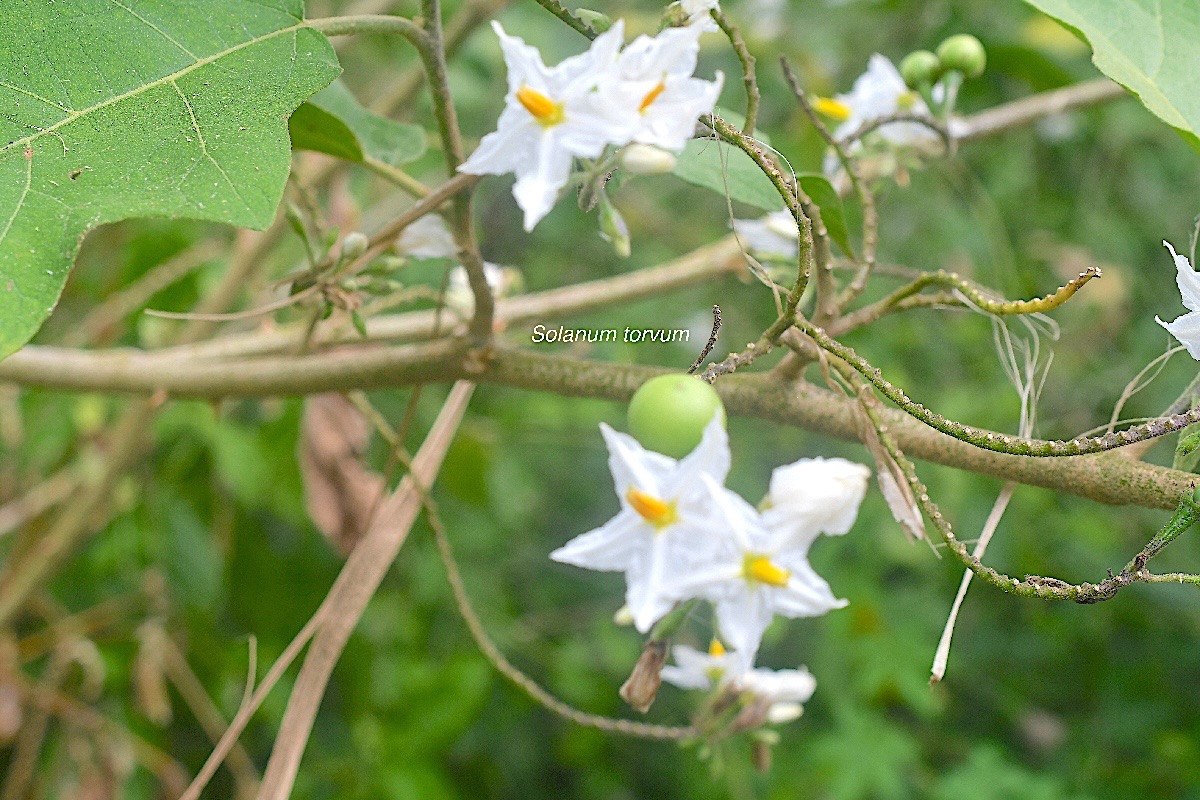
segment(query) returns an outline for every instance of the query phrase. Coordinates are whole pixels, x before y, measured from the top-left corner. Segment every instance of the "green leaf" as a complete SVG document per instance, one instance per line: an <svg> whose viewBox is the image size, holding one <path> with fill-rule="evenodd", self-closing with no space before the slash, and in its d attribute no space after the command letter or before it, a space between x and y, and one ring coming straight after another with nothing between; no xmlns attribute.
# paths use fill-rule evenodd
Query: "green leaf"
<svg viewBox="0 0 1200 800"><path fill-rule="evenodd" d="M355 162L362 162L365 156L396 166L416 160L425 153L425 131L419 126L394 122L374 114L359 103L341 81L335 81L299 107L288 123L294 147L322 152Z"/></svg>
<svg viewBox="0 0 1200 800"><path fill-rule="evenodd" d="M747 154L725 143L712 140L691 140L679 156L672 174L687 182L708 189L738 202L750 205L765 211L777 211L785 208L784 202L771 182Z"/></svg>
<svg viewBox="0 0 1200 800"><path fill-rule="evenodd" d="M1195 45L1200 39L1200 5L1193 0L1025 0L1030 4L1068 27L1092 46L1094 64L1105 74L1137 96L1150 111L1181 132L1194 148L1200 149L1200 94L1196 90L1196 77L1200 72L1200 50Z"/></svg>
<svg viewBox="0 0 1200 800"><path fill-rule="evenodd" d="M832 185L825 176L817 173L806 173L798 175L800 186L820 210L822 220L830 237L848 257L854 258L844 209L841 199Z"/></svg>
<svg viewBox="0 0 1200 800"><path fill-rule="evenodd" d="M72 0L68 8L38 0L7 0L0 16L0 359L29 341L56 304L85 232L99 225L137 216L185 217L264 229L273 220L289 169L290 150L285 121L299 103L335 78L340 69L327 39L304 26L301 0L211 0L167 3L154 0Z"/></svg>
<svg viewBox="0 0 1200 800"><path fill-rule="evenodd" d="M680 155L672 174L687 182L713 191L724 197L768 211L783 210L786 206L774 186L752 159L742 151L726 143L707 139L690 141ZM744 115L718 106L715 111L727 121L739 128L744 124ZM754 136L769 147L769 136L755 129Z"/></svg>
<svg viewBox="0 0 1200 800"><path fill-rule="evenodd" d="M310 102L304 102L292 115L289 120L289 131L293 149L298 150L307 150L325 153L344 160L361 163L363 159L363 152L357 136L341 119Z"/></svg>

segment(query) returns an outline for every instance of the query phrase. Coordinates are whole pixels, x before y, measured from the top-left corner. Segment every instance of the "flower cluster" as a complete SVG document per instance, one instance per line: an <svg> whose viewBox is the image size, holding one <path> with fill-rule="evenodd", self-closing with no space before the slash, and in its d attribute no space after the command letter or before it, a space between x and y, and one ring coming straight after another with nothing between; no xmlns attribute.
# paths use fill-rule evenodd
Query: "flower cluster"
<svg viewBox="0 0 1200 800"><path fill-rule="evenodd" d="M700 22L666 29L654 37L640 36L623 49L624 24L620 19L607 31L597 37L587 52L568 58L553 68L545 66L538 51L493 23L501 44L508 71L508 91L496 131L485 136L476 151L458 169L473 174L516 174L513 196L524 213L524 228L529 231L548 213L569 178L575 158L597 159L607 147L639 143L678 153L692 136L697 118L712 111L724 81L720 72L712 82L693 78L701 33L709 28Z"/></svg>
<svg viewBox="0 0 1200 800"><path fill-rule="evenodd" d="M679 603L700 598L714 607L719 639L733 650L702 657L716 662L698 661L699 653L676 646L677 667L663 672L663 679L685 686L697 685L698 675L707 675L707 683L759 693L755 687L774 686L780 702L801 703L809 695L794 674L769 683L764 670L751 670L764 632L776 614L791 618L817 616L845 605L808 563L808 549L820 534L837 535L849 531L865 493L869 469L842 459L807 459L774 470L761 512L723 485L730 466L728 437L718 415L713 417L696 449L680 461L644 449L635 439L601 424L621 510L611 521L574 539L551 554L552 559L584 568L625 573L627 609L635 627L644 634Z"/></svg>

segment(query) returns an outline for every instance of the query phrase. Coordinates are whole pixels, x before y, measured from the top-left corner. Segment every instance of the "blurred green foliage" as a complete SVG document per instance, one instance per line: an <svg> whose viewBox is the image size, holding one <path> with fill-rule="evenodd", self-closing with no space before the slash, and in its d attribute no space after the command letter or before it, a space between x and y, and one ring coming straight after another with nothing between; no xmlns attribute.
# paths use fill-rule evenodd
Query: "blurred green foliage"
<svg viewBox="0 0 1200 800"><path fill-rule="evenodd" d="M827 798L831 800L1200 798L1200 612L1193 587L1139 586L1096 606L1046 605L975 586L963 605L945 682L928 686L931 659L963 570L925 545L907 543L879 496L872 492L852 533L816 544L812 563L850 605L823 618L776 623L760 658L769 667L809 666L819 685L801 720L785 725L768 774L755 774L744 741L726 745L718 772L678 745L622 739L575 727L536 705L492 670L475 648L456 612L428 527L419 522L338 665L301 770L295 797L317 798ZM1179 313L1173 267L1160 242L1185 243L1200 205L1200 172L1186 144L1132 100L1051 119L980 143L880 191L880 262L966 273L1014 298L1044 295L1089 264L1106 273L1053 316L1063 330L1039 409L1039 435L1060 438L1103 424L1126 383L1168 344L1152 317ZM175 691L173 720L161 727L147 720L132 688L137 624L161 617L226 719L237 709L253 635L261 674L319 605L341 562L306 517L295 456L301 401L171 402L157 416L154 448L115 495L112 518L46 589L60 613L82 612L117 598L124 614L93 634L106 670L97 709L197 770L211 745ZM480 386L434 491L471 593L488 629L513 661L570 704L599 714L626 715L616 692L639 653L640 638L610 621L624 592L620 577L551 564L548 551L609 518L616 509L598 422L623 427L624 410L615 404ZM767 0L727 0L726 13L746 26L765 96L760 124L799 172L819 170L823 147L790 102L775 61L785 53L815 93L846 91L873 51L894 59L957 32L975 33L989 49L989 71L964 87L960 108L967 112L1096 75L1086 52L1017 0L792 0L783 7L777 32L762 31ZM633 230L633 257L622 263L595 233L595 222L564 199L532 235L524 235L505 178L484 181L476 203L486 258L520 267L531 291L657 264L720 236L729 224L724 199L669 177L632 181L614 197ZM914 398L961 421L1015 433L1018 401L995 358L990 324L977 314L920 311L890 318L846 338ZM1036 489L1019 487L986 559L1006 572L1093 581L1123 564L1166 518L1165 513L1102 506ZM0 444L0 501L92 451L92 436L126 401L30 390L4 406L25 432ZM57 342L87 309L188 244L224 232L200 223L149 221L108 226L89 237L62 304L39 338ZM724 310L723 349L751 340L774 315L764 288L730 279L571 320L577 327L705 327L712 302ZM732 488L757 502L772 468L804 456L868 457L862 448L754 420L731 419ZM484 27L451 61L452 83L468 136L491 131L505 89L496 41ZM1000 487L995 480L919 464L933 496L968 540L979 530ZM364 101L380 93L414 59L397 41L368 37L339 45L347 85ZM582 49L583 41L530 2L503 14L505 28L542 48L549 63ZM573 352L602 360L687 367L695 347L617 343ZM1125 408L1125 416L1154 415L1190 380L1195 363L1178 357ZM64 726L55 724L39 764L40 798L57 796L76 769ZM254 761L264 765L291 684L284 680L242 738ZM151 299L151 307L189 308L226 266L217 260ZM681 723L689 710L685 694L666 687L649 717ZM428 386L418 400L412 447L435 416L445 389ZM1161 557L1163 570L1200 568L1197 546L1187 537ZM378 183L351 174L366 229L377 218ZM714 35L699 70L737 76L737 63ZM411 392L391 390L370 397L393 422L403 417ZM604 9L649 29L660 6L643 2ZM122 797L155 798L154 782L139 768L124 785ZM149 572L165 580L166 599L142 600ZM230 797L233 782L221 770L206 796ZM136 344L148 334L138 327L113 333L117 343ZM730 77L722 103L740 107L739 81ZM428 125L423 97L401 117ZM437 160L427 157L413 174L437 181ZM36 526L3 546L25 546L43 531ZM38 675L48 656L35 652L23 667ZM520 326L504 338L528 345L529 329ZM387 453L376 441L369 456L382 469ZM42 621L32 616L16 632L32 636ZM1170 447L1159 446L1150 459L1169 464ZM895 285L882 276L871 297Z"/></svg>

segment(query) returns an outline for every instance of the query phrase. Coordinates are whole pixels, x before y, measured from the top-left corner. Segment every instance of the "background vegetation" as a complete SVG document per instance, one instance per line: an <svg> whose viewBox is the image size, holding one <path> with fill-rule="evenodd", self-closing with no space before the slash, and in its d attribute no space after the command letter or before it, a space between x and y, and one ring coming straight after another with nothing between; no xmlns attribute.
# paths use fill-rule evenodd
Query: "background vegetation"
<svg viewBox="0 0 1200 800"><path fill-rule="evenodd" d="M961 613L946 681L930 688L929 667L962 567L906 540L874 491L851 534L817 544L812 563L850 607L772 630L762 660L775 668L808 664L819 685L801 720L785 726L769 773L755 773L743 742L730 743L718 772L678 745L617 738L559 720L500 677L478 653L458 616L428 528L420 521L338 665L304 761L297 798L829 798L839 800L1200 797L1200 623L1194 587L1138 586L1101 605L1043 604L974 586ZM41 680L66 703L52 715L33 770L32 797L159 797L165 783L127 736L90 734L94 713L195 773L212 746L166 666L154 667L155 635L170 637L226 720L238 708L253 635L260 667L276 658L324 597L342 560L307 518L296 456L301 399L259 401L172 401L155 416L153 449L113 491L107 521L41 592L0 643L29 684ZM1169 344L1153 315L1173 318L1181 310L1164 238L1182 246L1190 236L1200 190L1195 151L1134 101L1122 100L964 146L959 153L880 191L880 262L959 271L1014 297L1042 296L1090 264L1105 274L1053 316L1063 330L1039 408L1039 435L1064 438L1106 422L1126 383ZM638 635L613 625L622 579L550 563L548 551L608 518L616 508L597 422L624 427L620 405L480 385L433 492L483 622L512 660L572 705L601 714L626 714L616 692L641 648ZM764 3L729 0L724 10L747 28L765 92L761 125L798 170L818 170L823 149L788 97L775 57L786 53L814 93L846 91L873 51L894 59L961 31L981 37L991 57L986 75L964 88L964 113L1094 76L1086 48L1018 0L790 0L777 31L755 30ZM595 233L595 221L566 201L527 236L503 178L484 181L477 202L485 258L520 268L530 291L660 263L725 234L725 201L668 177L630 183L614 198L632 227L633 257L622 262ZM982 315L917 310L846 338L914 396L952 419L1015 433L1018 401L994 354L991 326ZM1113 507L1019 487L988 556L1002 570L1092 581L1125 563L1167 514ZM37 341L68 341L95 304L177 254L210 240L221 245L202 267L148 300L149 308L190 310L227 268L233 234L224 226L150 219L107 226L89 235L63 300ZM106 427L130 399L0 385L0 506L63 469L85 469L104 453ZM719 301L726 321L721 348L748 341L774 317L764 288L734 277L570 321L580 327L705 327L709 306ZM754 501L774 467L808 455L868 460L862 447L736 417L729 424L735 462L729 485ZM504 74L494 36L482 27L451 60L451 81L468 136L489 132L502 105ZM416 62L394 38L358 37L337 41L347 84L365 104L385 96ZM311 192L331 224L368 230L403 201L385 183L356 167ZM1000 487L997 481L923 463L921 474L965 538L980 528ZM503 10L505 28L541 48L548 62L582 50L585 41L530 2ZM1173 401L1196 367L1179 355L1125 409L1126 416L1152 416ZM695 347L615 344L577 351L594 358L687 368ZM242 737L251 762L264 764L290 687L286 678ZM132 314L93 336L92 343L150 345L173 323ZM712 36L699 70L739 74L725 43ZM665 688L650 718L681 723L688 710L682 693ZM602 9L650 29L661 6L633 2ZM1165 569L1200 569L1196 545L1188 537L1163 557ZM410 445L428 428L446 390L425 388ZM45 532L40 516L0 540L11 556ZM403 417L409 391L382 391L370 399L393 422ZM274 251L266 282L302 259L294 236ZM326 160L302 153L297 158L293 200ZM420 95L397 116L428 126L428 102ZM80 659L55 686L47 683L65 651ZM232 796L234 780L222 769L208 796ZM411 172L434 181L440 167L435 152ZM309 17L339 12L342 3L311 0ZM7 744L8 774L19 768L16 729ZM527 345L530 326L516 326L502 336ZM737 80L727 80L725 105L740 104ZM368 458L382 469L387 449L374 441ZM25 690L0 683L0 705ZM1171 447L1160 444L1149 459L1169 464ZM435 285L438 274L401 276ZM38 716L26 706L21 732Z"/></svg>

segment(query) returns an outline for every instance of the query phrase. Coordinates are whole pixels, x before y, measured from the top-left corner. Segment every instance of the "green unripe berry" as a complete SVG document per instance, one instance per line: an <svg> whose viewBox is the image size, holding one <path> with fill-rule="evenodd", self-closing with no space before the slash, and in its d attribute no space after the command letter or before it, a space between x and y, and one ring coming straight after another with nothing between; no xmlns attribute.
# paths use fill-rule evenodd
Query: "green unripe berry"
<svg viewBox="0 0 1200 800"><path fill-rule="evenodd" d="M937 55L927 50L918 50L907 55L900 63L899 70L902 77L908 88L916 90L923 86L930 85L940 77L942 70L942 63Z"/></svg>
<svg viewBox="0 0 1200 800"><path fill-rule="evenodd" d="M967 34L958 34L947 38L937 47L937 55L944 70L957 70L963 73L967 78L975 78L983 73L986 63L986 52L980 41L974 36Z"/></svg>
<svg viewBox="0 0 1200 800"><path fill-rule="evenodd" d="M647 449L675 458L682 458L695 449L701 440L704 429L715 414L719 414L722 425L726 420L724 408L719 396L711 385L696 377L685 374L668 374L651 378L639 388L631 399L628 409L628 424L630 433Z"/></svg>

